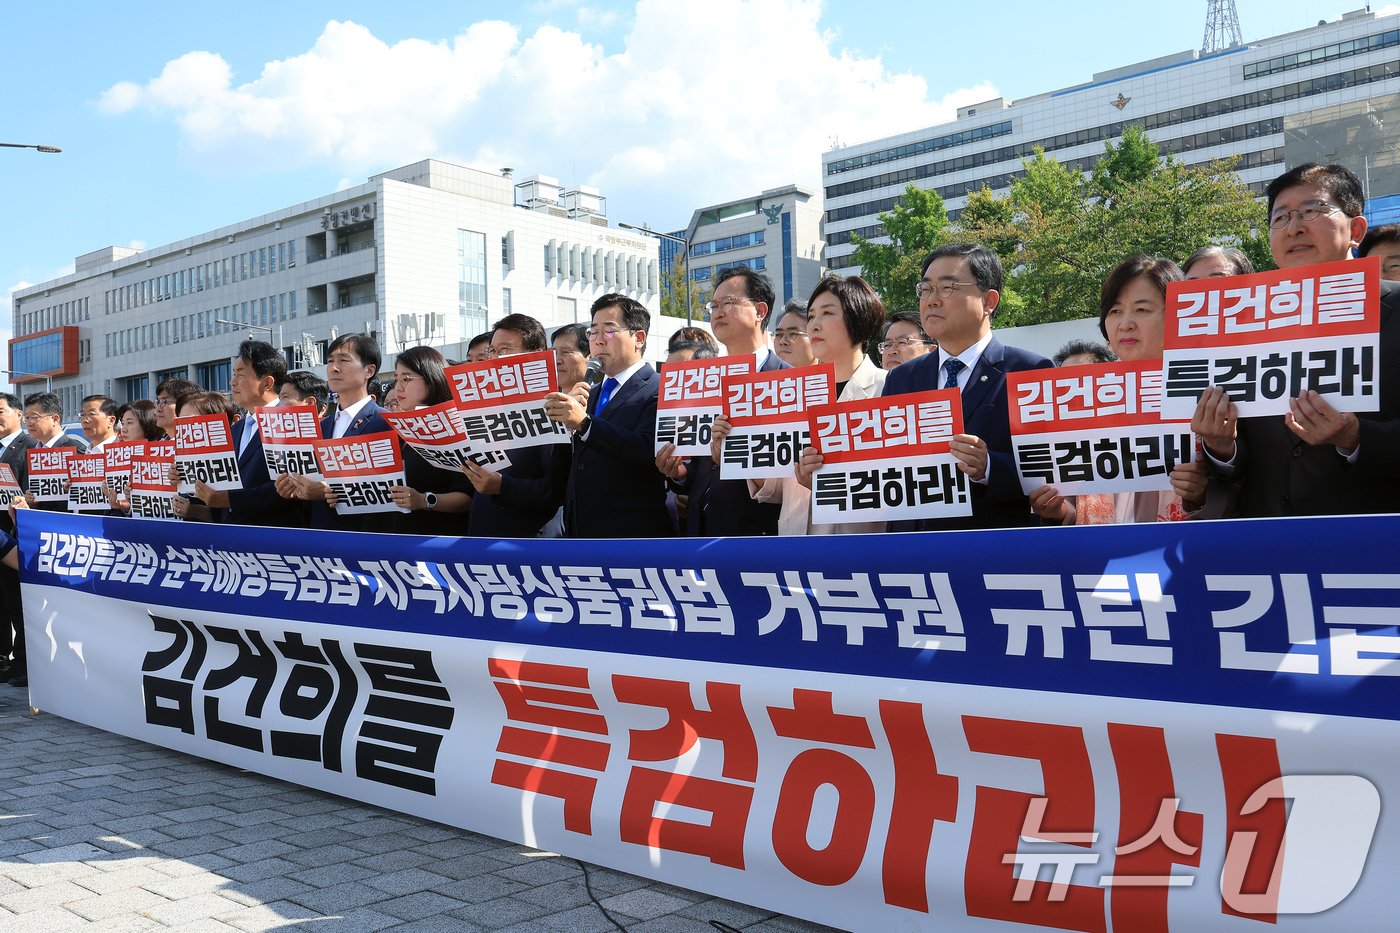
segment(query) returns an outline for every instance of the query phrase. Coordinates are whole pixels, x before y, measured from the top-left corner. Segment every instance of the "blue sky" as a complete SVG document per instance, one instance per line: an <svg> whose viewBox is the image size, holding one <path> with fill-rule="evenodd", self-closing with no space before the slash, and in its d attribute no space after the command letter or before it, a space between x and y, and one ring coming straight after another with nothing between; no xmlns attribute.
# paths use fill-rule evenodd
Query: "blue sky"
<svg viewBox="0 0 1400 933"><path fill-rule="evenodd" d="M1083 0L1069 16L1042 1L992 5L848 0L707 0L703 3L493 3L243 2L205 7L183 3L73 4L1 5L0 141L60 145L62 155L0 148L8 212L0 233L0 336L9 337L9 290L70 271L74 256L108 245L156 246L364 181L370 174L430 156L493 169L510 164L520 176L538 172L604 189L612 219L673 229L687 221L693 207L794 181L818 185L821 153L834 137L848 143L912 129L949 118L956 106L993 96L1022 97L1087 80L1097 71L1200 46L1206 2L1176 3L1145 16L1136 5ZM1238 0L1244 39L1262 38L1336 18L1355 3Z"/></svg>

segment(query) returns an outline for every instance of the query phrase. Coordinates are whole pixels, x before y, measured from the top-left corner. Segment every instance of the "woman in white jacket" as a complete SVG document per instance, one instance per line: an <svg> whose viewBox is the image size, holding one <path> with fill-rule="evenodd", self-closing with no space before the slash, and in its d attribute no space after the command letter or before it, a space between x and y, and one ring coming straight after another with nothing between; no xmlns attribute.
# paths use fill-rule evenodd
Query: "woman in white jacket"
<svg viewBox="0 0 1400 933"><path fill-rule="evenodd" d="M828 276L821 281L810 296L807 306L807 335L816 362L834 365L838 401L860 400L880 396L887 373L865 353L865 344L877 335L885 322L885 309L880 297L869 284L858 276ZM789 478L748 481L750 493L757 502L781 503L778 525L779 535L868 533L885 531L886 522L842 524L812 524L810 520L811 491L810 475L798 477L799 466ZM722 417L714 423L715 449L728 431L728 423Z"/></svg>

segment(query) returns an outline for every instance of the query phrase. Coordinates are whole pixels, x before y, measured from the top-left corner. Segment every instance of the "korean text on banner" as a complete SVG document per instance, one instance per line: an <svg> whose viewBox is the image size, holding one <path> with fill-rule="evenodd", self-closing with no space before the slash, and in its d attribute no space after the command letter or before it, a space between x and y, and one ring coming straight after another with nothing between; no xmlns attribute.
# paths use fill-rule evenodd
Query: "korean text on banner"
<svg viewBox="0 0 1400 933"><path fill-rule="evenodd" d="M28 493L41 502L68 502L68 460L78 452L74 446L60 447L34 447L26 451L28 471Z"/></svg>
<svg viewBox="0 0 1400 933"><path fill-rule="evenodd" d="M723 409L722 381L727 376L745 375L752 372L755 361L752 356L731 356L667 364L662 371L658 397L655 448L657 452L667 444L675 444L675 456L710 456L713 422Z"/></svg>
<svg viewBox="0 0 1400 933"><path fill-rule="evenodd" d="M1400 592L1388 543L1400 536L1400 517L1386 516L858 536L836 552L824 538L603 541L581 557L575 542L534 540L504 550L492 541L287 530L271 548L263 531L233 527L214 545L201 527L29 512L18 518L29 642L53 647L30 655L31 702L55 714L345 796L850 930L1019 928L1244 933L1261 929L1326 930L1391 930L1400 847L1379 826L1383 805L1400 799L1393 749L1400 740Z"/></svg>
<svg viewBox="0 0 1400 933"><path fill-rule="evenodd" d="M1243 418L1288 413L1290 400L1306 390L1315 390L1341 411L1368 412L1379 410L1380 261L1378 256L1240 276L1168 283L1163 362L1165 390L1163 417L1172 420L1189 420L1203 390L1212 385L1224 388Z"/></svg>
<svg viewBox="0 0 1400 933"><path fill-rule="evenodd" d="M383 411L382 415L389 424L426 462L440 469L454 473L462 473L464 464L471 462L489 472L498 472L511 464L505 449L476 446L468 439L465 423L466 415L456 402L450 402L405 412Z"/></svg>
<svg viewBox="0 0 1400 933"><path fill-rule="evenodd" d="M408 512L393 502L391 487L405 485L405 475L396 433L387 431L346 438L317 440L314 444L321 471L337 500L336 511L343 516L379 512Z"/></svg>
<svg viewBox="0 0 1400 933"><path fill-rule="evenodd" d="M102 449L105 457L104 472L106 484L119 499L127 499L133 458L144 454L147 441L114 441L109 443Z"/></svg>
<svg viewBox="0 0 1400 933"><path fill-rule="evenodd" d="M178 492L194 494L196 482L202 482L215 490L242 489L235 446L229 420L225 415L213 414L175 418L176 464L179 468L181 477Z"/></svg>
<svg viewBox="0 0 1400 933"><path fill-rule="evenodd" d="M171 521L179 521L173 510L175 490L169 479L170 471L174 464L176 446L174 441L146 443L144 454L133 457L130 479L129 499L132 517Z"/></svg>
<svg viewBox="0 0 1400 933"><path fill-rule="evenodd" d="M544 397L558 389L553 352L547 350L449 367L444 371L455 398L463 411L465 436L473 446L506 450L534 446L569 443L570 435L566 428L546 416L544 408Z"/></svg>
<svg viewBox="0 0 1400 933"><path fill-rule="evenodd" d="M835 371L832 363L805 367L722 377L722 389L725 415L732 427L722 446L720 474L723 479L765 479L791 476L804 448L810 446L810 434L806 411L813 407L832 404L835 400Z"/></svg>
<svg viewBox="0 0 1400 933"><path fill-rule="evenodd" d="M23 494L16 477L8 464L0 463L0 507L6 507L17 497Z"/></svg>
<svg viewBox="0 0 1400 933"><path fill-rule="evenodd" d="M1063 495L1165 490L1171 488L1170 473L1177 465L1194 460L1195 442L1188 422L1161 421L1162 375L1160 360L1143 360L1011 373L1007 375L1011 433L1022 489L1028 494L1043 485L1052 485Z"/></svg>
<svg viewBox="0 0 1400 933"><path fill-rule="evenodd" d="M256 407L251 414L257 421L265 461L270 477L275 479L288 474L300 475L317 480L323 480L314 453L314 442L322 438L316 405L309 403L301 405L285 405Z"/></svg>
<svg viewBox="0 0 1400 933"><path fill-rule="evenodd" d="M824 465L813 474L812 523L844 523L877 520L931 519L966 516L973 512L968 476L959 469L951 450L951 439L962 432L961 395L956 389L947 389L845 402L810 409L808 415L813 446L823 455Z"/></svg>
<svg viewBox="0 0 1400 933"><path fill-rule="evenodd" d="M100 452L95 454L76 454L69 459L69 495L68 510L74 512L106 512L110 507L106 499L105 454Z"/></svg>

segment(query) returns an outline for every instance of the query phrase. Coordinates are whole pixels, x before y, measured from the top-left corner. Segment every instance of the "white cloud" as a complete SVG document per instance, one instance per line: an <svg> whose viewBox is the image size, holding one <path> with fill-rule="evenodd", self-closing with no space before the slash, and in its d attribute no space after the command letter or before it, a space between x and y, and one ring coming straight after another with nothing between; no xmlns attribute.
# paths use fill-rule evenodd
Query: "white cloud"
<svg viewBox="0 0 1400 933"><path fill-rule="evenodd" d="M539 172L602 188L617 219L662 225L684 221L695 206L794 181L820 184L820 154L836 138L850 142L901 132L950 119L958 105L997 96L988 82L931 100L923 77L888 72L881 60L840 49L820 24L821 5L813 0L716 0L702 5L639 0L621 49L607 50L570 31L549 24L524 37L508 22L480 21L451 39L406 39L390 45L355 23L331 21L307 52L265 64L256 79L238 84L227 62L215 52L192 51L167 63L159 75L143 84L122 81L103 92L98 106L115 117L142 108L175 120L184 146L206 165L228 170L317 164L356 178L429 156L464 162L492 171L510 164L520 176ZM574 11L582 25L600 26L598 10L582 5Z"/></svg>
<svg viewBox="0 0 1400 933"><path fill-rule="evenodd" d="M1400 4L1386 4L1373 9L1373 13L1378 18L1394 15L1400 12Z"/></svg>

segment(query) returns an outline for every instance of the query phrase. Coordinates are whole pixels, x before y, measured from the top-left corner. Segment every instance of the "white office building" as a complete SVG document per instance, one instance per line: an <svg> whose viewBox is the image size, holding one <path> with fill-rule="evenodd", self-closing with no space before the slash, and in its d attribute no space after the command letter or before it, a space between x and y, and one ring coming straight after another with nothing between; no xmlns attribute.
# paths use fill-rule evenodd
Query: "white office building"
<svg viewBox="0 0 1400 933"><path fill-rule="evenodd" d="M1288 167L1309 162L1341 162L1354 170L1368 186L1368 214L1388 220L1400 183L1400 15L1380 18L1363 9L1312 28L1206 54L1185 52L1096 74L1090 82L1016 101L997 99L961 108L953 122L825 152L822 158L825 210L826 263L835 270L851 268L851 233L877 240L884 234L877 214L890 210L909 183L938 190L954 217L971 191L987 186L1001 194L1022 172L1021 160L1039 147L1064 164L1088 170L1102 153L1105 141L1118 139L1127 125L1140 124L1162 148L1189 164L1238 155L1237 174L1257 192Z"/></svg>
<svg viewBox="0 0 1400 933"><path fill-rule="evenodd" d="M102 393L121 401L152 397L159 381L178 374L211 389L226 390L237 344L251 334L285 349L293 368L319 368L335 335L365 330L378 336L389 371L399 350L422 344L435 346L451 359L464 359L468 341L506 313L527 312L549 327L587 320L591 301L609 292L621 292L658 312L660 271L655 239L609 227L602 193L585 186L566 190L546 175L524 180L429 159L371 177L367 183L157 248L141 251L112 246L77 258L74 273L14 293L11 380L26 393L42 389L47 376L71 416L85 395ZM648 358L663 358L667 327L649 345Z"/></svg>

